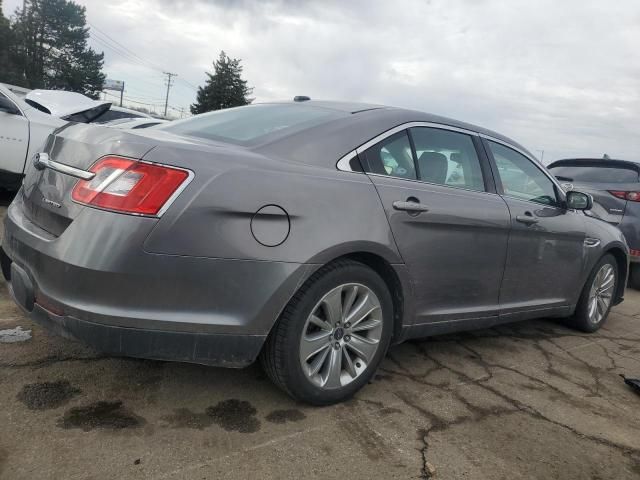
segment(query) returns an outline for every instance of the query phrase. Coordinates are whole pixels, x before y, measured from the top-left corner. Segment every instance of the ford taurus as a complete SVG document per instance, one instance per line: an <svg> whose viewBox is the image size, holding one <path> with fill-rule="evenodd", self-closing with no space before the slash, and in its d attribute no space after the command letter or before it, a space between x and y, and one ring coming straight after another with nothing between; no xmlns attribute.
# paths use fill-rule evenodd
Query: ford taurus
<svg viewBox="0 0 640 480"><path fill-rule="evenodd" d="M593 205L589 194L564 190L524 147L498 133L450 119L403 109L335 102L299 101L260 104L209 113L157 127L126 131L86 124L70 124L55 131L29 165L23 185L7 212L1 255L2 269L14 300L39 324L113 354L234 367L247 366L259 358L271 379L294 398L317 405L343 401L368 383L390 345L411 338L467 330L538 317L557 317L588 333L603 325L612 306L622 301L628 266L628 248L621 233L610 224L582 213Z"/></svg>

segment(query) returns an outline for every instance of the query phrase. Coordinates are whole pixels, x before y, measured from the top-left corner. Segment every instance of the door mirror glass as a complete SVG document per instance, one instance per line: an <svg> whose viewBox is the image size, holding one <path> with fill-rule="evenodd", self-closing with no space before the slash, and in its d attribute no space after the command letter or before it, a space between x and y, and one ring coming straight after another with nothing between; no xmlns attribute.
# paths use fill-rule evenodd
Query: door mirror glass
<svg viewBox="0 0 640 480"><path fill-rule="evenodd" d="M593 205L593 199L591 195L584 193L576 191L570 191L566 193L567 197L567 208L571 209L580 210L590 210Z"/></svg>
<svg viewBox="0 0 640 480"><path fill-rule="evenodd" d="M16 106L10 100L5 97L0 95L0 112L4 112L10 114L19 114L20 112Z"/></svg>

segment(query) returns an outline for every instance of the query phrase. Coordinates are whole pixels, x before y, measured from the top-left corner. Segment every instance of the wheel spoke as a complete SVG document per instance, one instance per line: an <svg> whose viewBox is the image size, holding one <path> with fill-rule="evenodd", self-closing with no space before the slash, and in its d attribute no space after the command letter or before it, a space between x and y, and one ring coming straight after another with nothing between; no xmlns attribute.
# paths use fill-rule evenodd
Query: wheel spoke
<svg viewBox="0 0 640 480"><path fill-rule="evenodd" d="M595 295L592 297L590 297L589 304L589 318L593 320L595 320L596 311L597 305L597 300L595 296Z"/></svg>
<svg viewBox="0 0 640 480"><path fill-rule="evenodd" d="M329 339L331 336L331 332L321 331L309 335L305 335L301 344L301 352L300 350L301 359L306 362L314 355L321 351L323 348L327 348L329 345Z"/></svg>
<svg viewBox="0 0 640 480"><path fill-rule="evenodd" d="M342 353L341 349L331 349L329 356L329 362L327 375L326 379L325 386L331 388L340 387L341 383L340 379L342 368Z"/></svg>
<svg viewBox="0 0 640 480"><path fill-rule="evenodd" d="M602 283L600 284L599 289L601 290L606 288L613 287L615 280L615 276L611 273L609 273L604 279Z"/></svg>
<svg viewBox="0 0 640 480"><path fill-rule="evenodd" d="M382 324L381 320L375 319L371 319L370 317L370 319L362 321L356 324L356 326L351 328L351 331L354 332L366 330L370 330Z"/></svg>
<svg viewBox="0 0 640 480"><path fill-rule="evenodd" d="M317 353L315 357L309 366L308 375L311 376L316 374L325 365L328 355L330 351L330 346L331 345L327 344L324 349Z"/></svg>
<svg viewBox="0 0 640 480"><path fill-rule="evenodd" d="M344 318L347 318L349 315L356 299L359 289L357 285L352 285L349 289L344 301L343 310L342 310Z"/></svg>
<svg viewBox="0 0 640 480"><path fill-rule="evenodd" d="M324 298L323 302L328 321L331 325L335 325L341 321L342 321L342 307L341 288L337 288Z"/></svg>
<svg viewBox="0 0 640 480"><path fill-rule="evenodd" d="M371 293L367 293L367 294L363 296L359 302L354 306L353 310L350 314L346 319L346 321L351 323L352 328L356 326L360 322L373 312L381 307L373 300Z"/></svg>
<svg viewBox="0 0 640 480"><path fill-rule="evenodd" d="M356 370L350 355L347 348L343 348L342 350L344 358L343 357L344 365L346 370L352 378L356 378L357 374Z"/></svg>
<svg viewBox="0 0 640 480"><path fill-rule="evenodd" d="M600 297L597 297L598 305L598 309L600 316L604 316L604 315L606 312L608 306L604 299Z"/></svg>
<svg viewBox="0 0 640 480"><path fill-rule="evenodd" d="M327 322L323 320L316 315L312 315L309 319L310 323L311 323L320 328L323 330L328 331L330 332L332 329L331 325Z"/></svg>
<svg viewBox="0 0 640 480"><path fill-rule="evenodd" d="M359 335L352 334L350 342L346 344L347 348L351 349L357 356L366 362L369 363L373 357L377 350L378 346L378 341L369 340Z"/></svg>

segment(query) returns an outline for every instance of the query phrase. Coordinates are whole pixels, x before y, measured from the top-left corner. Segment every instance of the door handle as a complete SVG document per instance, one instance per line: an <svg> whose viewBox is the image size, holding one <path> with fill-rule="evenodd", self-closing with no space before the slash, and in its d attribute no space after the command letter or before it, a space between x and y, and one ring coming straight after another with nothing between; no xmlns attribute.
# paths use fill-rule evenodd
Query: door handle
<svg viewBox="0 0 640 480"><path fill-rule="evenodd" d="M517 216L516 217L516 221L528 225L530 225L538 223L537 219L531 216L527 215L519 215Z"/></svg>
<svg viewBox="0 0 640 480"><path fill-rule="evenodd" d="M412 213L429 212L429 207L423 204L417 202L409 201L395 201L392 205L395 210L401 211L414 212Z"/></svg>

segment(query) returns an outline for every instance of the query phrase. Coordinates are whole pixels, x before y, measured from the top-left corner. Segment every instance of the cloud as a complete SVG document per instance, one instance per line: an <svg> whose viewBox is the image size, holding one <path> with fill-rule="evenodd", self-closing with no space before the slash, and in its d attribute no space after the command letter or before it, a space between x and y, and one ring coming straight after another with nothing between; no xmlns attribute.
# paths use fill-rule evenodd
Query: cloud
<svg viewBox="0 0 640 480"><path fill-rule="evenodd" d="M174 1L86 0L88 21L146 60L179 75L169 103L186 108L196 95L189 84L201 85L220 49L243 60L245 76L253 87L256 100L288 99L299 93L322 99L344 99L386 104L423 110L475 123L511 136L537 153L544 149L544 161L566 156L609 156L640 159L640 137L635 131L640 122L640 58L636 53L640 40L640 4L633 0L610 2L584 2L576 0L501 1L419 0L286 1L218 0ZM127 81L129 96L161 103L165 92L161 73L124 58L95 40L94 46L106 52L105 69L111 77ZM5 11L12 11L18 0L5 1Z"/></svg>

